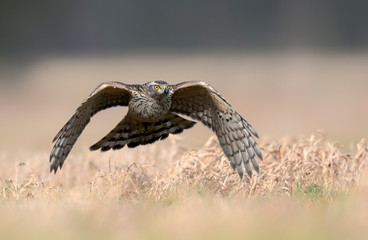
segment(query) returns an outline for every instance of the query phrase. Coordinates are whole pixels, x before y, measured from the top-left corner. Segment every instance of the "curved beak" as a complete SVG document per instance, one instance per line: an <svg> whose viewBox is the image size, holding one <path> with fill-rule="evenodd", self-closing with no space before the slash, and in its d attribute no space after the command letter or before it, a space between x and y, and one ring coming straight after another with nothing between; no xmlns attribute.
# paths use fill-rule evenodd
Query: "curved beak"
<svg viewBox="0 0 368 240"><path fill-rule="evenodd" d="M169 88L168 90L167 86L164 86L164 93L167 94L169 93Z"/></svg>

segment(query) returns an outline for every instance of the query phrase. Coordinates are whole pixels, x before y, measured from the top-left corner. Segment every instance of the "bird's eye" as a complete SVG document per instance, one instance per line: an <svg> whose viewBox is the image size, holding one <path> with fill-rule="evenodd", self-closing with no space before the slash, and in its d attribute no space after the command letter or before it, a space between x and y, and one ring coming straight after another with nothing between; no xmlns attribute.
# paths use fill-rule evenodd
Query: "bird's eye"
<svg viewBox="0 0 368 240"><path fill-rule="evenodd" d="M157 86L156 84L154 87L155 90L158 90L159 88L158 84Z"/></svg>
<svg viewBox="0 0 368 240"><path fill-rule="evenodd" d="M168 86L167 85L167 89L170 89L172 87Z"/></svg>

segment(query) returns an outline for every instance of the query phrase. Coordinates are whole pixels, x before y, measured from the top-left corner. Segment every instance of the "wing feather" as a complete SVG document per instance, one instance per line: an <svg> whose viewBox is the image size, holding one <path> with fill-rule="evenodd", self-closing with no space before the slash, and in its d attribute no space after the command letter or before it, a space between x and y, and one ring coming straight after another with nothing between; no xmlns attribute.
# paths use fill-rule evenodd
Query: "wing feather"
<svg viewBox="0 0 368 240"><path fill-rule="evenodd" d="M77 109L71 118L57 134L53 140L55 143L50 155L50 172L53 171L56 173L58 167L62 168L64 162L81 133L89 122L91 117L98 112L107 108L118 106L126 106L128 105L134 91L138 90L139 85L129 85L118 82L107 82L99 85L82 103Z"/></svg>
<svg viewBox="0 0 368 240"><path fill-rule="evenodd" d="M234 170L236 169L241 179L243 175L243 166L250 178L252 175L250 163L251 162L255 170L259 173L259 167L256 156L262 161L262 154L259 147L253 138L252 135L258 138L258 134L250 124L241 116L236 112L233 108L213 87L202 81L193 81L189 82L184 82L173 86L173 92L171 110L173 112L185 115L200 121L215 132L219 140L221 146L231 165Z"/></svg>
<svg viewBox="0 0 368 240"><path fill-rule="evenodd" d="M130 118L127 116L109 133L99 141L90 147L90 150L96 150L101 149L102 151L106 151L112 149L120 149L126 145L130 148L133 148L139 145L143 145L150 144L158 140L163 140L168 137L169 134L176 134L180 133L186 129L193 127L197 123L192 121L185 119L175 114L171 113L167 114L160 119L144 128L143 123Z"/></svg>

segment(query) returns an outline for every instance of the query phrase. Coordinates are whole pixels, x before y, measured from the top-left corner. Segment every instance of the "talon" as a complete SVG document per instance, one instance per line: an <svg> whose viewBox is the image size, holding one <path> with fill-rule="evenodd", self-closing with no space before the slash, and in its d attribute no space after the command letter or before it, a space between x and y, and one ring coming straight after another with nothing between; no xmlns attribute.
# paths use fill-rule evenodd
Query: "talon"
<svg viewBox="0 0 368 240"><path fill-rule="evenodd" d="M151 132L154 126L154 123L141 123L139 126L139 130L143 135L143 133L147 133Z"/></svg>
<svg viewBox="0 0 368 240"><path fill-rule="evenodd" d="M146 126L146 132L151 132L154 126L154 125L152 122L150 125Z"/></svg>
<svg viewBox="0 0 368 240"><path fill-rule="evenodd" d="M139 128L140 133L145 133L146 127L145 129L145 125L144 127L142 123L141 125L140 123Z"/></svg>

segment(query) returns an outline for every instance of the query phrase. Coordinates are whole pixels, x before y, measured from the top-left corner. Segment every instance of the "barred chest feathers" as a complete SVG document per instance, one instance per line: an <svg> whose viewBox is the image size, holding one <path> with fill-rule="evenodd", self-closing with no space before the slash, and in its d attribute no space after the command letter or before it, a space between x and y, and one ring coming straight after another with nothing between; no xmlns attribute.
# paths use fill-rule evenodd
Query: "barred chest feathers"
<svg viewBox="0 0 368 240"><path fill-rule="evenodd" d="M152 98L140 93L136 92L129 103L129 108L130 116L138 120L143 121L155 121L159 119L163 116L168 113L171 106L171 93L165 97L160 99L156 99Z"/></svg>

